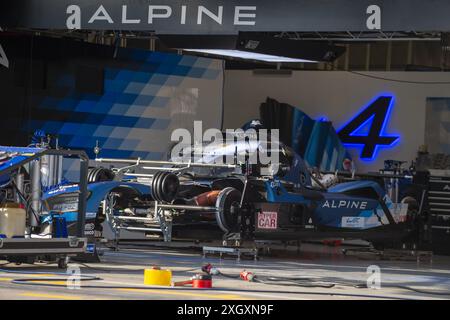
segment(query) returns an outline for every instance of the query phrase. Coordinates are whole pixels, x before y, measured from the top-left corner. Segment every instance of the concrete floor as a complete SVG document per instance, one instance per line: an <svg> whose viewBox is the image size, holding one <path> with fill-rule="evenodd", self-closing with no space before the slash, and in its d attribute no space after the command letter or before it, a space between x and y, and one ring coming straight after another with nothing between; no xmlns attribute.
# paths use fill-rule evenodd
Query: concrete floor
<svg viewBox="0 0 450 320"><path fill-rule="evenodd" d="M83 275L95 275L103 280L81 282L81 289L68 289L65 281L50 282L46 281L50 274L24 274L0 272L0 299L60 299L64 300L141 299L169 299L196 300L219 299L224 300L247 299L264 300L287 299L301 300L308 299L450 299L450 257L433 257L432 261L418 263L409 261L368 261L342 255L341 248L331 248L323 246L311 245L297 255L288 257L262 257L259 261L245 260L238 262L233 258L208 257L203 259L201 252L184 249L161 249L138 246L122 246L120 251L104 251L102 258L102 263L88 264L91 268L71 262L70 266L79 266ZM173 270L173 281L186 280L201 270L192 270L206 263L210 263L220 269L223 273L235 275L245 269L261 276L301 277L310 279L306 283L335 283L333 288L322 288L287 286L245 282L241 280L217 276L213 278L213 290L207 290L184 288L150 287L143 286L143 270L155 265ZM352 287L356 284L366 283L367 269L371 265L378 265L381 270L381 289L363 289ZM23 265L17 266L11 264L1 267L11 271L42 272L62 272L54 265ZM424 294L404 289L397 286L406 286L417 289L435 292L449 291L449 295ZM14 284L11 280L25 278L39 279L34 285Z"/></svg>

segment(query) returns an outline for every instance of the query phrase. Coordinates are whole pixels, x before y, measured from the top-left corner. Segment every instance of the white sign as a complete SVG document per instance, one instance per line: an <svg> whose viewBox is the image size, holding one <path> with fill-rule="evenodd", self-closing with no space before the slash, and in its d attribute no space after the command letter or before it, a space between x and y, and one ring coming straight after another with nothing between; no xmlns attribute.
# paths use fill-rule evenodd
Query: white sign
<svg viewBox="0 0 450 320"><path fill-rule="evenodd" d="M258 213L257 224L258 228L261 229L277 229L277 212L261 212L263 213Z"/></svg>
<svg viewBox="0 0 450 320"><path fill-rule="evenodd" d="M128 5L122 5L120 18L119 21L115 20L107 6L99 5L93 14L89 13L88 25L100 21L111 25L120 21L124 25L138 25L145 22L152 26L156 21L161 19L165 20L170 19L174 22L177 21L179 25L186 25L188 19L193 19L197 25L203 25L205 21L212 22L218 25L223 25L224 10L232 14L232 26L256 26L256 6L235 6L231 7L217 6L210 8L200 5L193 8L183 4L180 9L169 5L149 5L145 10L141 10L140 15L131 16ZM66 9L66 26L69 30L82 28L81 21L82 13L85 13L80 6L71 4ZM187 15L188 10L196 14Z"/></svg>
<svg viewBox="0 0 450 320"><path fill-rule="evenodd" d="M349 228L364 228L365 226L365 218L363 217L342 217L341 222L342 227Z"/></svg>
<svg viewBox="0 0 450 320"><path fill-rule="evenodd" d="M9 61L3 48L0 43L0 65L5 66L3 67L9 68ZM0 32L3 31L0 27Z"/></svg>

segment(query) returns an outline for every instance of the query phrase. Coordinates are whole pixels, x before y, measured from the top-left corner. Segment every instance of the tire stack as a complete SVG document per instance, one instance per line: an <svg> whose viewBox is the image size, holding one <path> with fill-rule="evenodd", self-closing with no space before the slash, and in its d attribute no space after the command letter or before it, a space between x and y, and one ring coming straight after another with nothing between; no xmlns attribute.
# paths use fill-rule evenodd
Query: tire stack
<svg viewBox="0 0 450 320"><path fill-rule="evenodd" d="M99 167L100 168L89 168L88 173L87 180L88 178L88 183L92 183L106 181L111 181L113 180L115 176L114 172L108 169Z"/></svg>
<svg viewBox="0 0 450 320"><path fill-rule="evenodd" d="M179 185L179 181L178 177L174 174L169 172L162 171L158 171L153 177L151 187L152 196L155 201L161 202L168 203L172 202L175 198L178 192Z"/></svg>

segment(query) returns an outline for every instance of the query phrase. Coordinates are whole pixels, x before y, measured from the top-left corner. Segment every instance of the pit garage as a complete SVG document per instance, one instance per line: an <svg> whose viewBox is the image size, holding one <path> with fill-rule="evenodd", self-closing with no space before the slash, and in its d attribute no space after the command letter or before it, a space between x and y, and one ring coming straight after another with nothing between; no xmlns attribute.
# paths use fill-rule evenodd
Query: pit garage
<svg viewBox="0 0 450 320"><path fill-rule="evenodd" d="M205 305L196 309L187 300L253 300L223 312L236 315L281 315L275 300L438 300L450 298L450 55L450 25L447 15L450 5L447 1L393 0L362 1L336 0L183 1L5 0L0 4L0 94L3 112L0 127L0 300L175 300L172 314L208 317L220 312Z"/></svg>

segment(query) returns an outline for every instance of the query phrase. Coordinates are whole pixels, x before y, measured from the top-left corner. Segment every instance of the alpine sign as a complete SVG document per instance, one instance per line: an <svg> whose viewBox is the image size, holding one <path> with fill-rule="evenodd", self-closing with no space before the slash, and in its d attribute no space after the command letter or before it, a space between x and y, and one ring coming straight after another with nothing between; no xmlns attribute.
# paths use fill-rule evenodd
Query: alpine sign
<svg viewBox="0 0 450 320"><path fill-rule="evenodd" d="M5 27L18 27L50 29L134 30L151 31L161 34L236 34L240 31L252 32L283 31L309 32L314 31L322 32L333 31L371 31L375 30L394 31L415 30L413 31L450 30L450 22L448 15L450 4L449 0L435 0L432 6L425 0L297 0L162 0L25 0L1 0L0 5L0 23ZM408 12L399 17L406 7Z"/></svg>

